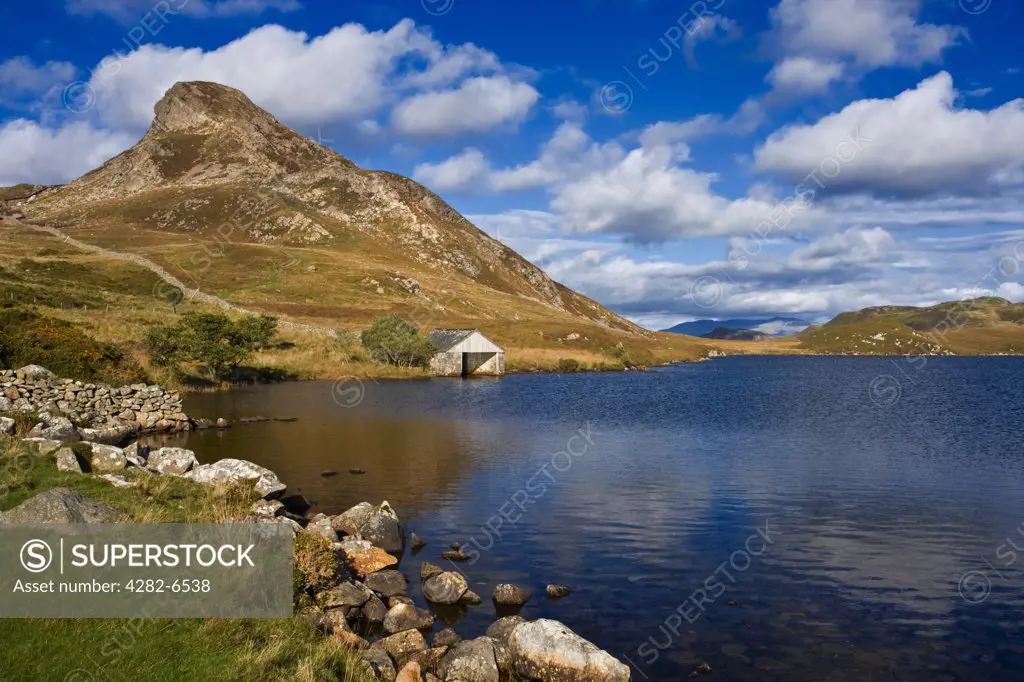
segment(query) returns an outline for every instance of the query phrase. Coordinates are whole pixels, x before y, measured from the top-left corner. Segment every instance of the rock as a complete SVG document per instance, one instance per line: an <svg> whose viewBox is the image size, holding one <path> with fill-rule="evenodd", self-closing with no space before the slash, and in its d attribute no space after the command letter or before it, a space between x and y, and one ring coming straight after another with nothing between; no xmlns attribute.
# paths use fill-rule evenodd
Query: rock
<svg viewBox="0 0 1024 682"><path fill-rule="evenodd" d="M432 576L442 573L444 571L438 566L430 562L423 562L421 565L420 577L421 583Z"/></svg>
<svg viewBox="0 0 1024 682"><path fill-rule="evenodd" d="M63 488L54 488L28 499L20 505L6 512L0 512L0 523L11 524L85 523L117 523L129 521L126 514L107 505L84 497L80 493Z"/></svg>
<svg viewBox="0 0 1024 682"><path fill-rule="evenodd" d="M146 463L147 468L165 475L182 476L191 471L199 464L194 452L186 449L173 447L165 447L153 451L149 453Z"/></svg>
<svg viewBox="0 0 1024 682"><path fill-rule="evenodd" d="M365 475L366 473L367 472L363 469L357 468L350 468L348 473L355 475Z"/></svg>
<svg viewBox="0 0 1024 682"><path fill-rule="evenodd" d="M383 620L385 632L396 633L412 629L426 629L433 625L435 618L430 612L408 604L399 604L389 609Z"/></svg>
<svg viewBox="0 0 1024 682"><path fill-rule="evenodd" d="M497 620L487 629L486 634L490 638L507 643L509 637L513 629L518 625L527 622L524 618L518 615L504 617Z"/></svg>
<svg viewBox="0 0 1024 682"><path fill-rule="evenodd" d="M388 598L388 604L389 608L393 607L398 604L416 605L412 598L407 595L402 595L396 595Z"/></svg>
<svg viewBox="0 0 1024 682"><path fill-rule="evenodd" d="M122 423L98 429L90 428L82 428L78 430L82 440L92 442L108 445L118 446L122 446L128 443L134 438L138 437L140 432L140 428L138 424Z"/></svg>
<svg viewBox="0 0 1024 682"><path fill-rule="evenodd" d="M403 631L389 636L380 640L377 644L394 659L399 659L408 654L427 649L426 642L423 636L418 630L413 629Z"/></svg>
<svg viewBox="0 0 1024 682"><path fill-rule="evenodd" d="M359 656L368 666L371 672L379 679L387 681L393 681L396 677L396 672L394 667L394 663L390 656L378 643L374 645L364 648L358 651Z"/></svg>
<svg viewBox="0 0 1024 682"><path fill-rule="evenodd" d="M472 605L478 605L482 603L482 598L477 594L471 590L467 590L463 595L460 601L462 603Z"/></svg>
<svg viewBox="0 0 1024 682"><path fill-rule="evenodd" d="M266 498L276 498L281 496L286 489L286 485L282 483L274 472L248 461L235 459L225 459L213 464L204 464L192 469L184 476L200 483L213 483L219 481L234 481L249 480L253 481L256 491Z"/></svg>
<svg viewBox="0 0 1024 682"><path fill-rule="evenodd" d="M14 419L6 417L0 417L0 435L14 436L16 425L16 423Z"/></svg>
<svg viewBox="0 0 1024 682"><path fill-rule="evenodd" d="M56 378L55 374L47 369L38 365L27 365L16 370L15 375L18 379L35 381L48 380Z"/></svg>
<svg viewBox="0 0 1024 682"><path fill-rule="evenodd" d="M77 456L70 447L62 447L55 452L54 455L58 471L73 473L82 473L83 471Z"/></svg>
<svg viewBox="0 0 1024 682"><path fill-rule="evenodd" d="M25 446L31 448L38 456L45 457L65 446L63 442L42 438L26 438L21 441Z"/></svg>
<svg viewBox="0 0 1024 682"><path fill-rule="evenodd" d="M320 476L326 478L330 478L339 475L339 472L328 470L321 472Z"/></svg>
<svg viewBox="0 0 1024 682"><path fill-rule="evenodd" d="M320 614L318 620L319 627L325 632L329 634L334 634L339 632L351 630L348 624L346 610L345 608L338 608L329 610Z"/></svg>
<svg viewBox="0 0 1024 682"><path fill-rule="evenodd" d="M380 571L371 573L365 577L364 582L365 586L377 593L386 597L390 597L404 593L407 586L407 582L404 576L398 570L378 570Z"/></svg>
<svg viewBox="0 0 1024 682"><path fill-rule="evenodd" d="M374 509L374 512L360 530L362 536L387 552L401 554L404 548L404 539L398 516L386 500Z"/></svg>
<svg viewBox="0 0 1024 682"><path fill-rule="evenodd" d="M398 674L395 682L421 682L422 671L420 666L416 661L411 661L406 664Z"/></svg>
<svg viewBox="0 0 1024 682"><path fill-rule="evenodd" d="M442 604L456 604L468 590L468 584L461 574L450 572L443 572L431 576L423 582L422 589L425 598L432 602Z"/></svg>
<svg viewBox="0 0 1024 682"><path fill-rule="evenodd" d="M227 420L223 418L218 418L215 423L216 428L222 429L226 429L231 428L231 423Z"/></svg>
<svg viewBox="0 0 1024 682"><path fill-rule="evenodd" d="M452 628L445 628L434 635L432 641L432 647L450 647L463 640Z"/></svg>
<svg viewBox="0 0 1024 682"><path fill-rule="evenodd" d="M351 569L360 576L367 576L381 570L397 564L398 559L377 546L368 548L359 548L352 551L346 551L345 555Z"/></svg>
<svg viewBox="0 0 1024 682"><path fill-rule="evenodd" d="M373 512L373 506L368 502L361 502L348 510L332 518L332 522L336 531L349 535L354 536L359 534L361 529L368 521Z"/></svg>
<svg viewBox="0 0 1024 682"><path fill-rule="evenodd" d="M134 487L138 484L128 480L125 476L112 474L105 474L97 477L119 488L128 487Z"/></svg>
<svg viewBox="0 0 1024 682"><path fill-rule="evenodd" d="M532 596L531 591L527 588L519 585L509 584L500 584L495 587L493 595L493 600L497 605L508 606L521 606L528 602Z"/></svg>
<svg viewBox="0 0 1024 682"><path fill-rule="evenodd" d="M337 548L344 554L361 549L368 549L373 546L367 541L348 536L343 538L336 544Z"/></svg>
<svg viewBox="0 0 1024 682"><path fill-rule="evenodd" d="M254 504L251 509L258 517L269 518L274 518L282 514L284 510L284 506L279 500L269 500L261 499Z"/></svg>
<svg viewBox="0 0 1024 682"><path fill-rule="evenodd" d="M473 640L463 641L454 645L445 656L442 662L441 678L447 682L499 682L499 673L495 657L493 644L489 638L481 637Z"/></svg>
<svg viewBox="0 0 1024 682"><path fill-rule="evenodd" d="M92 452L89 463L93 473L113 473L122 472L127 466L127 459L123 451L118 447L93 443L91 446Z"/></svg>
<svg viewBox="0 0 1024 682"><path fill-rule="evenodd" d="M149 450L148 446L143 446L136 442L123 449L127 460L130 465L140 468L145 468Z"/></svg>
<svg viewBox="0 0 1024 682"><path fill-rule="evenodd" d="M414 552L419 550L426 546L427 543L420 538L414 531L410 536L411 547Z"/></svg>
<svg viewBox="0 0 1024 682"><path fill-rule="evenodd" d="M370 647L370 643L363 638L349 630L336 629L333 634L335 638L342 642L346 646L354 650L364 650Z"/></svg>
<svg viewBox="0 0 1024 682"><path fill-rule="evenodd" d="M79 442L81 437L74 425L68 418L60 416L41 415L42 423L38 424L29 432L28 436L34 438L43 438L68 443Z"/></svg>
<svg viewBox="0 0 1024 682"><path fill-rule="evenodd" d="M360 583L350 582L345 582L320 594L319 599L324 609L343 607L360 607L364 604L373 596L372 592Z"/></svg>
<svg viewBox="0 0 1024 682"><path fill-rule="evenodd" d="M378 597L375 595L369 598L362 608L362 614L366 621L377 624L385 622L386 617L390 611Z"/></svg>
<svg viewBox="0 0 1024 682"><path fill-rule="evenodd" d="M305 532L320 536L326 539L332 543L337 542L338 539L337 534L332 527L330 518L323 514L317 514L310 521L305 528Z"/></svg>
<svg viewBox="0 0 1024 682"><path fill-rule="evenodd" d="M419 665L420 669L425 671L436 670L440 668L441 661L448 651L448 647L438 647L434 648L429 648L422 651L415 652L404 657L399 663L406 665L413 662Z"/></svg>
<svg viewBox="0 0 1024 682"><path fill-rule="evenodd" d="M549 599L556 599L563 598L569 595L572 591L570 587L562 585L550 584L546 586L546 594Z"/></svg>
<svg viewBox="0 0 1024 682"><path fill-rule="evenodd" d="M441 556L449 561L458 562L468 561L471 557L467 555L460 550L450 550L442 552Z"/></svg>
<svg viewBox="0 0 1024 682"><path fill-rule="evenodd" d="M515 672L530 679L558 680L562 682L627 682L630 678L630 669L609 654L579 636L560 622L548 619L539 619L532 622L520 623L513 628L508 638L508 644Z"/></svg>
<svg viewBox="0 0 1024 682"><path fill-rule="evenodd" d="M712 674L712 669L710 665L706 662L702 662L695 668L691 674L691 677L704 675L708 675Z"/></svg>

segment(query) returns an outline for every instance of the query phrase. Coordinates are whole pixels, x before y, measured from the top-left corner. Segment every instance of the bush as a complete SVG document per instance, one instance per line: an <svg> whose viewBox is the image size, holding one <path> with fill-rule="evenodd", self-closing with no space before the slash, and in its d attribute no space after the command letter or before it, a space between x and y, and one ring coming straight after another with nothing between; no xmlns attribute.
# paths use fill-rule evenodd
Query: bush
<svg viewBox="0 0 1024 682"><path fill-rule="evenodd" d="M102 381L112 383L129 383L146 379L145 375L138 363L126 353L114 345L98 342L71 323L59 319L43 316L24 308L14 307L0 310L0 365L14 368L30 364L42 365L59 376L89 381Z"/></svg>
<svg viewBox="0 0 1024 682"><path fill-rule="evenodd" d="M558 360L557 367L559 372L578 372L583 370L583 366L581 362L575 359L569 358L561 358Z"/></svg>
<svg viewBox="0 0 1024 682"><path fill-rule="evenodd" d="M294 561L293 590L296 604L300 605L315 593L338 583L338 565L333 553L330 541L316 534L303 532L296 536L294 544Z"/></svg>
<svg viewBox="0 0 1024 682"><path fill-rule="evenodd" d="M175 325L154 327L147 333L146 344L147 351L155 364L180 369L180 363L190 363L205 366L209 378L214 381L230 377L242 362L251 357L252 353L271 344L276 333L276 319L268 316L248 317L233 322L227 315L189 312Z"/></svg>
<svg viewBox="0 0 1024 682"><path fill-rule="evenodd" d="M374 318L370 327L361 334L362 343L375 362L405 367L423 367L428 365L436 350L432 342L427 338L421 335L412 323L398 315L391 315L384 317Z"/></svg>

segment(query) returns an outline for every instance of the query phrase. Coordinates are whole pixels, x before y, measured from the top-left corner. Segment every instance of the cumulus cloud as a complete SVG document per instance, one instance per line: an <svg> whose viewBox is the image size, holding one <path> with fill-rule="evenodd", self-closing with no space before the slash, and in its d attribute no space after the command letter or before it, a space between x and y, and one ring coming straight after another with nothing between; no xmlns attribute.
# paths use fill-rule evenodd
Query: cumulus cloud
<svg viewBox="0 0 1024 682"><path fill-rule="evenodd" d="M69 62L51 61L38 65L26 57L14 57L0 63L0 96L4 99L27 96L42 96L59 84L65 84L74 78L77 68Z"/></svg>
<svg viewBox="0 0 1024 682"><path fill-rule="evenodd" d="M831 83L841 78L843 73L843 67L841 63L834 61L819 61L815 59L806 57L791 57L775 65L766 78L776 91L780 93L806 95L820 93L826 91Z"/></svg>
<svg viewBox="0 0 1024 682"><path fill-rule="evenodd" d="M467 148L462 154L455 156L436 164L424 163L416 166L412 178L438 192L470 192L489 171L489 165L483 153L474 148Z"/></svg>
<svg viewBox="0 0 1024 682"><path fill-rule="evenodd" d="M392 124L400 132L413 135L450 136L466 132L483 132L505 124L519 122L527 115L541 96L530 84L515 81L506 76L469 78L457 88L444 91L418 94L404 101L396 107L392 115Z"/></svg>
<svg viewBox="0 0 1024 682"><path fill-rule="evenodd" d="M166 15L171 16L178 13L197 17L230 17L242 15L257 15L269 10L275 10L281 12L292 12L301 8L301 3L297 0L166 0L164 11ZM100 14L109 16L124 22L133 22L140 21L148 14L152 15L160 4L151 0L67 0L66 7L68 12L73 14L88 15Z"/></svg>
<svg viewBox="0 0 1024 682"><path fill-rule="evenodd" d="M862 138L864 149L851 161L841 166L838 175L827 180L829 192L861 192L879 195L923 196L948 194L959 196L990 193L1008 185L1020 185L1024 153L1024 100L1015 100L989 111L956 108L957 93L950 75L944 71L891 99L860 100L813 124L788 126L770 136L755 152L755 165L758 170L780 172L798 180L819 167L824 159L837 157L837 146L846 140ZM853 150L845 150L848 158Z"/></svg>
<svg viewBox="0 0 1024 682"><path fill-rule="evenodd" d="M136 141L136 137L127 134L98 130L83 122L73 123L60 128L48 128L32 121L18 119L5 123L0 130L0 186L12 185L22 183L59 183L83 173L102 164Z"/></svg>

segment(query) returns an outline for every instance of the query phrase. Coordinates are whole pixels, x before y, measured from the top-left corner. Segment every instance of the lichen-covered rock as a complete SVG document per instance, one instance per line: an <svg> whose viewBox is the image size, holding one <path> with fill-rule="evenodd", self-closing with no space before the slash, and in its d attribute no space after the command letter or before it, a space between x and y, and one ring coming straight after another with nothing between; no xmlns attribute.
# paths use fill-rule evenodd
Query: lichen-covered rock
<svg viewBox="0 0 1024 682"><path fill-rule="evenodd" d="M397 558L378 547L361 547L345 553L346 559L352 571L361 576L367 576L399 563Z"/></svg>
<svg viewBox="0 0 1024 682"><path fill-rule="evenodd" d="M129 520L126 514L103 503L84 497L80 493L63 488L54 488L28 499L20 505L6 512L0 512L0 523L11 524L89 523L121 523Z"/></svg>
<svg viewBox="0 0 1024 682"><path fill-rule="evenodd" d="M517 625L527 622L524 618L518 615L513 615L501 618L496 621L486 630L486 635L492 639L507 642L512 631Z"/></svg>
<svg viewBox="0 0 1024 682"><path fill-rule="evenodd" d="M396 570L387 569L389 570L380 570L373 572L366 576L363 582L371 590L386 597L391 597L404 593L407 587L407 582L403 574Z"/></svg>
<svg viewBox="0 0 1024 682"><path fill-rule="evenodd" d="M171 447L164 447L150 452L146 460L146 466L151 470L164 475L183 476L197 466L198 462L195 452L183 448Z"/></svg>
<svg viewBox="0 0 1024 682"><path fill-rule="evenodd" d="M551 584L546 585L546 594L549 599L558 599L563 598L571 594L571 588L565 585Z"/></svg>
<svg viewBox="0 0 1024 682"><path fill-rule="evenodd" d="M528 588L519 585L509 584L498 584L495 588L493 595L493 600L496 604L504 606L521 606L530 600L532 593Z"/></svg>
<svg viewBox="0 0 1024 682"><path fill-rule="evenodd" d="M319 597L320 602L324 609L344 607L362 607L374 594L360 583L350 582L345 582L324 592Z"/></svg>
<svg viewBox="0 0 1024 682"><path fill-rule="evenodd" d="M389 611L388 607L375 595L372 595L363 606L361 611L364 619L369 623L375 624L379 624L384 622Z"/></svg>
<svg viewBox="0 0 1024 682"><path fill-rule="evenodd" d="M561 682L627 682L630 678L629 667L595 645L579 636L562 623L548 619L539 619L535 621L520 623L513 628L508 638L508 643L512 663L516 672L523 677Z"/></svg>
<svg viewBox="0 0 1024 682"><path fill-rule="evenodd" d="M358 656L365 662L372 673L379 679L388 682L393 682L396 678L396 673L393 660L389 654L378 643L358 650Z"/></svg>
<svg viewBox="0 0 1024 682"><path fill-rule="evenodd" d="M423 594L429 601L440 604L453 604L458 603L468 589L468 584L461 574L451 572L444 572L432 575L423 582L422 587Z"/></svg>
<svg viewBox="0 0 1024 682"><path fill-rule="evenodd" d="M390 553L402 554L404 546L404 538L398 515L386 500L375 508L366 501L331 519L335 529L348 535L358 535Z"/></svg>
<svg viewBox="0 0 1024 682"><path fill-rule="evenodd" d="M16 425L16 423L14 419L6 417L0 417L0 435L14 436Z"/></svg>
<svg viewBox="0 0 1024 682"><path fill-rule="evenodd" d="M432 646L436 648L441 647L450 647L456 644L462 640L461 636L451 628L446 628L434 634L432 641Z"/></svg>
<svg viewBox="0 0 1024 682"><path fill-rule="evenodd" d="M396 633L411 629L424 629L432 626L435 618L430 612L408 604L399 604L389 609L383 621L385 632Z"/></svg>
<svg viewBox="0 0 1024 682"><path fill-rule="evenodd" d="M109 445L122 446L128 443L134 438L138 437L140 432L140 428L138 424L117 423L112 425L101 428L82 428L78 430L82 440L92 442Z"/></svg>
<svg viewBox="0 0 1024 682"><path fill-rule="evenodd" d="M395 682L421 682L422 671L420 665L415 661L410 661L401 669L396 678Z"/></svg>
<svg viewBox="0 0 1024 682"><path fill-rule="evenodd" d="M92 453L90 457L90 467L93 472L101 474L122 472L127 466L127 459L122 449L114 446L94 444L91 444Z"/></svg>
<svg viewBox="0 0 1024 682"><path fill-rule="evenodd" d="M305 529L305 532L320 536L332 543L337 541L337 534L332 527L330 518L323 514L318 514L310 520Z"/></svg>
<svg viewBox="0 0 1024 682"><path fill-rule="evenodd" d="M248 480L253 481L256 491L265 498L273 498L280 497L285 491L287 486L281 482L275 473L265 468L245 460L231 459L225 459L215 463L201 465L186 473L185 477L200 483L208 483L238 481Z"/></svg>
<svg viewBox="0 0 1024 682"><path fill-rule="evenodd" d="M251 508L254 514L259 517L268 518L274 518L280 516L284 510L284 506L279 500L272 500L260 499Z"/></svg>
<svg viewBox="0 0 1024 682"><path fill-rule="evenodd" d="M57 450L53 455L55 460L58 471L70 473L83 473L80 463L76 455L70 447L64 447Z"/></svg>
<svg viewBox="0 0 1024 682"><path fill-rule="evenodd" d="M46 414L41 416L42 422L38 424L29 432L28 436L34 438L43 438L58 441L65 443L72 443L80 441L81 437L73 423L65 417Z"/></svg>
<svg viewBox="0 0 1024 682"><path fill-rule="evenodd" d="M65 443L58 441L42 438L25 438L20 442L40 457L45 457L55 452L65 446Z"/></svg>
<svg viewBox="0 0 1024 682"><path fill-rule="evenodd" d="M389 636L380 640L377 644L394 659L398 660L411 653L424 650L427 648L426 642L423 636L418 630L413 629L403 631Z"/></svg>
<svg viewBox="0 0 1024 682"><path fill-rule="evenodd" d="M441 677L447 682L499 682L499 672L494 652L493 642L487 636L460 642L451 647L442 662Z"/></svg>

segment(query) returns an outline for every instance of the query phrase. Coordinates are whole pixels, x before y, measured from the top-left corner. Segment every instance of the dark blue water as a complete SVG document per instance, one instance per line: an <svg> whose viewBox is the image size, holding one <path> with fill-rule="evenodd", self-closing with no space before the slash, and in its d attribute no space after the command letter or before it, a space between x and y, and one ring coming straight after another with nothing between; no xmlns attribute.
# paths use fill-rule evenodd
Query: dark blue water
<svg viewBox="0 0 1024 682"><path fill-rule="evenodd" d="M443 613L464 637L478 636L496 616L489 597L496 582L522 582L535 590L523 616L556 618L634 666L634 679L681 680L705 660L720 680L1021 680L1024 673L1024 360L902 358L731 358L645 373L510 376L503 379L368 383L357 407L351 382L332 391L332 383L285 384L191 398L185 408L196 416L295 415L299 422L259 424L191 435L186 441L204 460L237 456L267 465L331 514L362 500L390 500L406 525L431 543L418 557L404 556L401 566L416 587L420 559L440 562L439 553L457 539L477 561L458 565L486 602L463 613ZM548 582L570 584L576 591L567 599L548 603L542 592ZM321 470L367 469L368 475L322 478Z"/></svg>

